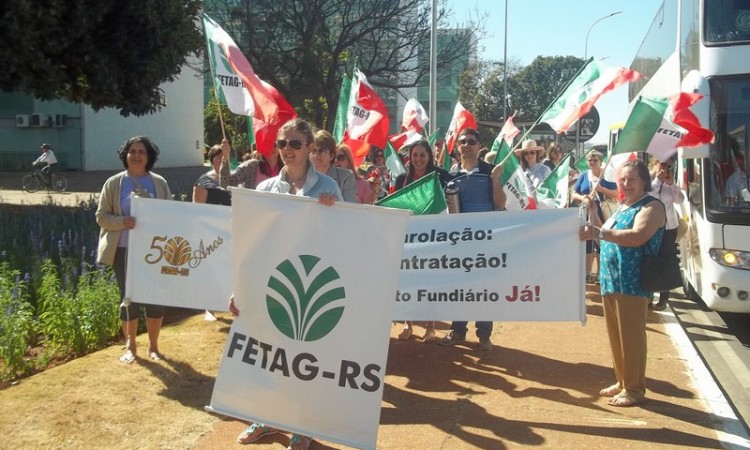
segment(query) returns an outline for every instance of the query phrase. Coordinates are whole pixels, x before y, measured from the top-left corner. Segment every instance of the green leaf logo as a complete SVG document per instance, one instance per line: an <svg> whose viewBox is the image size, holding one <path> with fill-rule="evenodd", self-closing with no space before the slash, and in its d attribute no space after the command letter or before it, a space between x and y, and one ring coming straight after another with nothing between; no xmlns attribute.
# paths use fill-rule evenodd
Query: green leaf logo
<svg viewBox="0 0 750 450"><path fill-rule="evenodd" d="M268 285L269 291L266 296L267 310L272 321L280 332L292 339L300 341L314 341L322 338L332 331L338 323L344 311L343 301L345 297L345 290L337 281L341 278L336 270L330 266L323 268L318 267L321 258L311 255L298 255L298 261L285 260L276 267L277 273L269 278Z"/></svg>

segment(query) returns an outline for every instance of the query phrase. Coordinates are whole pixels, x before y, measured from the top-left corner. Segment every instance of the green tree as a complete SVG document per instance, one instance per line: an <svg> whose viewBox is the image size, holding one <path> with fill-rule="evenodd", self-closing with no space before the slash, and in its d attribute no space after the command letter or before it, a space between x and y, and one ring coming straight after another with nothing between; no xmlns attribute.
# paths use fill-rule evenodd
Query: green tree
<svg viewBox="0 0 750 450"><path fill-rule="evenodd" d="M190 56L204 47L205 43L196 18L202 6L202 0L132 0L121 2L90 0L5 0L0 5L0 61L4 62L0 75L0 90L25 92L43 100L61 99L88 104L96 110L107 107L119 108L122 115L141 115L158 110L163 103L163 93L158 86L177 77Z"/></svg>
<svg viewBox="0 0 750 450"><path fill-rule="evenodd" d="M485 143L489 142L490 135L493 139L499 131L501 126L505 119L503 115L503 106L504 88L503 79L504 71L501 63L484 61L478 61L469 65L465 71L461 74L459 84L459 97L463 105L477 117L481 134L486 137ZM509 79L520 70L521 66L518 60L509 60L507 75ZM498 126L483 125L487 123L497 123ZM507 108L508 116L513 112L511 108Z"/></svg>
<svg viewBox="0 0 750 450"><path fill-rule="evenodd" d="M221 113L224 123L224 131L228 139L231 139L232 147L238 154L233 156L238 157L242 154L251 151L250 145L248 139L248 132L247 117L241 115L233 114L226 105L221 104ZM212 88L210 91L209 101L205 107L204 112L204 141L208 145L213 145L220 144L223 138L219 113L219 104Z"/></svg>
<svg viewBox="0 0 750 450"><path fill-rule="evenodd" d="M206 0L206 11L233 37L260 77L274 85L297 110L300 115L311 119L317 124L330 129L333 125L342 75L350 74L355 64L368 77L368 81L386 95L396 95L393 90L417 87L428 83L429 66L427 58L419 58L420 45L430 42L430 1L424 0ZM476 46L482 35L480 25L469 24L464 27L474 31L454 43L453 51L445 51L437 66L445 65L458 53ZM441 0L438 14L439 28L450 27L451 12L444 7L447 1Z"/></svg>

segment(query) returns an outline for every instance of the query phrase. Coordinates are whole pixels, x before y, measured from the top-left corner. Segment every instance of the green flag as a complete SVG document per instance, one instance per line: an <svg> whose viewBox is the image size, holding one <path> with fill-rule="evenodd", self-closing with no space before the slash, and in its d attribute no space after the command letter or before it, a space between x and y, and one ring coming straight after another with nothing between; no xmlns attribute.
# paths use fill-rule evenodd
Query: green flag
<svg viewBox="0 0 750 450"><path fill-rule="evenodd" d="M434 171L433 172L406 186L394 193L376 202L376 205L394 208L411 210L416 215L436 214L446 212L447 206L443 189L440 183L438 172Z"/></svg>
<svg viewBox="0 0 750 450"><path fill-rule="evenodd" d="M390 142L386 142L386 147L384 152L385 158L385 162L386 166L394 179L400 175L407 172L400 158L397 153L393 148Z"/></svg>
<svg viewBox="0 0 750 450"><path fill-rule="evenodd" d="M342 79L340 94L336 114L334 126L332 135L338 143L342 143L344 132L347 127L347 117L349 102L351 91L351 79L344 75Z"/></svg>
<svg viewBox="0 0 750 450"><path fill-rule="evenodd" d="M550 208L563 208L567 206L568 202L568 180L571 157L570 154L565 157L543 182L536 189L535 194L538 205L544 205Z"/></svg>

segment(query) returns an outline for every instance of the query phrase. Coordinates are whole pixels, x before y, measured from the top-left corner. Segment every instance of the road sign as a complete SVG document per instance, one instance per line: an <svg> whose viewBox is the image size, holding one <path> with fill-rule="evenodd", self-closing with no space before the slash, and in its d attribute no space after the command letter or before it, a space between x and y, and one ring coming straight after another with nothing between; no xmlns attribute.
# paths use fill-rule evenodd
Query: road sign
<svg viewBox="0 0 750 450"><path fill-rule="evenodd" d="M590 140L597 133L600 123L600 117L597 108L593 107L590 111L579 119L576 123L571 126L566 133L566 137L574 142L576 138L576 131L580 124L580 132L578 136L578 141L582 143Z"/></svg>

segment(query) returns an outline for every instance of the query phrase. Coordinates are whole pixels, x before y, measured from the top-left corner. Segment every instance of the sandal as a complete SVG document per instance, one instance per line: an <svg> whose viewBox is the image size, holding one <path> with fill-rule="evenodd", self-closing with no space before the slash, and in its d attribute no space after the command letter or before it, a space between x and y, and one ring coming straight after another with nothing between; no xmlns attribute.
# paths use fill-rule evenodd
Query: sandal
<svg viewBox="0 0 750 450"><path fill-rule="evenodd" d="M599 395L605 397L612 397L616 396L622 392L622 389L618 383L615 384L610 386L599 391Z"/></svg>
<svg viewBox="0 0 750 450"><path fill-rule="evenodd" d="M623 407L630 407L643 402L643 399L637 399L631 395L624 391L619 394L609 399L607 403L612 406Z"/></svg>
<svg viewBox="0 0 750 450"><path fill-rule="evenodd" d="M149 353L149 357L154 361L159 361L166 360L166 357L162 354L156 351L150 351Z"/></svg>
<svg viewBox="0 0 750 450"><path fill-rule="evenodd" d="M136 359L135 355L129 350L128 350L119 358L119 362L125 364L129 364L133 363Z"/></svg>
<svg viewBox="0 0 750 450"><path fill-rule="evenodd" d="M252 423L243 433L238 436L237 442L241 444L248 444L256 441L266 436L274 435L279 433L279 430L271 428L259 423Z"/></svg>
<svg viewBox="0 0 750 450"><path fill-rule="evenodd" d="M297 434L293 434L291 438L289 446L288 445L287 450L308 450L313 440L309 437Z"/></svg>
<svg viewBox="0 0 750 450"><path fill-rule="evenodd" d="M430 343L436 341L436 337L435 330L433 329L427 329L423 338L424 343Z"/></svg>
<svg viewBox="0 0 750 450"><path fill-rule="evenodd" d="M410 326L409 328L404 328L397 338L400 340L408 340L412 337L413 330Z"/></svg>

